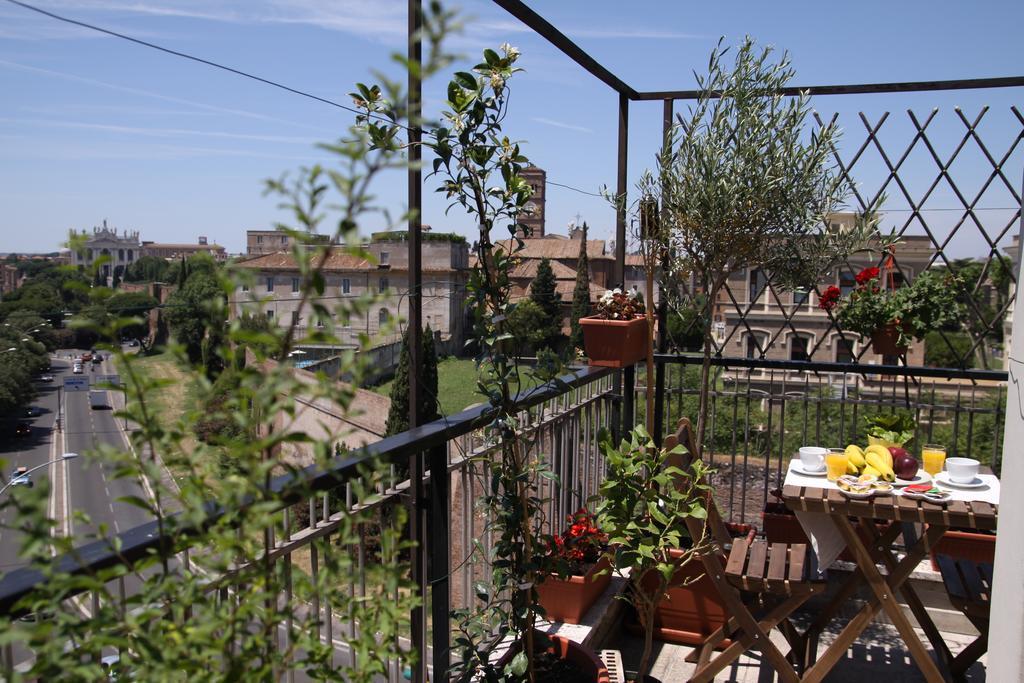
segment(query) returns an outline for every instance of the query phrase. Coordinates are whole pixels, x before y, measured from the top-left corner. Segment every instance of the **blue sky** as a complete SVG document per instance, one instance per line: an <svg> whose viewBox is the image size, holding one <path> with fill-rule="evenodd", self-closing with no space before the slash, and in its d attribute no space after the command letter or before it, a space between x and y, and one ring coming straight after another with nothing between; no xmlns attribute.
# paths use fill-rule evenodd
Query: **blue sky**
<svg viewBox="0 0 1024 683"><path fill-rule="evenodd" d="M262 180L306 164L331 162L313 143L338 138L352 121L349 113L188 61L54 21L0 0L0 252L56 250L70 228L88 228L106 219L115 227L140 230L144 239L187 242L205 234L233 252L243 250L245 229L266 227L283 218L274 199L261 196ZM854 83L1022 75L1018 29L1024 22L1022 2L701 3L636 1L629 3L537 0L532 6L636 89L690 88L720 35L733 45L745 34L790 52L797 72L796 84ZM39 0L40 7L238 68L344 103L353 82L368 80L370 68L388 66L388 53L404 47L405 1L382 0ZM616 95L490 2L471 0L460 4L470 21L451 46L468 56L506 41L522 50L525 72L514 80L507 130L552 180L593 193L603 184L615 186ZM844 156L850 157L866 135L858 111L871 122L892 111L880 134L894 164L915 133L907 109L925 118L934 106L940 111L927 131L941 160L951 155L967 130L954 111L958 105L971 121L985 104L991 106L977 130L994 158L1002 158L1022 127L1009 108L1024 105L1024 88L906 95L818 97L813 104L826 117L837 111L846 133ZM615 215L601 198L549 185L548 232L560 232L579 213L597 237L611 237ZM629 169L631 180L651 164L660 135L661 103L634 103L631 108ZM970 202L986 181L992 167L978 146L969 140L951 169ZM985 229L994 235L1007 227L1011 197L998 177L978 201ZM920 199L937 173L937 165L920 142L904 164L910 196ZM468 235L473 222L454 211L448 217L428 180L424 222ZM879 154L869 149L854 170L859 182L873 191L886 176ZM981 255L989 249L972 224L950 247L961 255ZM908 208L897 187L890 187L885 226L902 226ZM378 188L383 200L396 209L405 198L403 180L395 175ZM962 206L954 193L941 183L925 207L945 210ZM1008 158L1006 179L1020 191L1024 147ZM956 210L926 213L929 225L940 231L961 218ZM438 78L424 87L428 108L438 108L446 82ZM367 234L381 225L365 224Z"/></svg>

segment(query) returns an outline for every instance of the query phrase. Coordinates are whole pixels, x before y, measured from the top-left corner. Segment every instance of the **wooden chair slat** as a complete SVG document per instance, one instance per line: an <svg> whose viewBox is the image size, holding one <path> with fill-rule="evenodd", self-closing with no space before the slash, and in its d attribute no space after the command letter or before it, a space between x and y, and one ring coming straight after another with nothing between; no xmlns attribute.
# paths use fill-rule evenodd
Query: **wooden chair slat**
<svg viewBox="0 0 1024 683"><path fill-rule="evenodd" d="M786 578L786 569L788 549L787 544L781 543L771 543L768 565L767 578L773 584L780 585L784 583Z"/></svg>
<svg viewBox="0 0 1024 683"><path fill-rule="evenodd" d="M790 545L789 569L788 576L789 581L794 582L804 581L804 572L805 562L807 555L807 549L806 544L800 543Z"/></svg>
<svg viewBox="0 0 1024 683"><path fill-rule="evenodd" d="M725 570L727 574L739 576L743 574L744 567L748 552L749 542L747 538L743 538L735 539L732 545Z"/></svg>
<svg viewBox="0 0 1024 683"><path fill-rule="evenodd" d="M762 540L755 540L751 546L748 564L745 574L750 577L757 578L763 578L768 547L766 542Z"/></svg>

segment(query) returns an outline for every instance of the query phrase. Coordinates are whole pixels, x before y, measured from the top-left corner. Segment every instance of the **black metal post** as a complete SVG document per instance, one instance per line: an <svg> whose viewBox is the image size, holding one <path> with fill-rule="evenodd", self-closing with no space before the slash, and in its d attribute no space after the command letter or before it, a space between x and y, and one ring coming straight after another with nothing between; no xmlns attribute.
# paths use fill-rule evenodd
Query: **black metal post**
<svg viewBox="0 0 1024 683"><path fill-rule="evenodd" d="M613 284L617 286L624 286L626 243L626 233L627 211L626 203L627 185L628 129L629 99L625 94L620 94L618 105L618 136L617 159L617 183L616 196L617 200L616 223L615 252L615 262L613 274Z"/></svg>
<svg viewBox="0 0 1024 683"><path fill-rule="evenodd" d="M667 403L664 363L655 363L655 384L654 431L653 438L656 445L660 448L665 425L665 410ZM666 353L668 348L667 331L667 303L666 290L662 284L669 268L667 249L661 254L661 278L658 283L659 299L657 311L657 347L658 353ZM670 98L663 103L663 152L669 151L673 114L673 102ZM662 212L665 210L664 199L664 187L663 192Z"/></svg>
<svg viewBox="0 0 1024 683"><path fill-rule="evenodd" d="M433 675L431 680L436 682L447 681L450 662L450 627L449 545L450 511L449 504L449 482L447 448L442 445L429 451L430 482L427 536L429 540L429 570L431 617L432 629L431 636Z"/></svg>
<svg viewBox="0 0 1024 683"><path fill-rule="evenodd" d="M422 182L420 165L421 159L421 81L419 67L422 61L421 29L422 25L422 9L420 0L408 0L408 60L418 68L408 72L409 148L409 163L407 183L409 217L408 222L408 289L409 311L408 319L409 395L409 427L418 427L422 417L419 412L421 390L422 358L421 292L422 278L421 258ZM424 452L415 452L409 456L409 469L411 501L408 526L411 545L411 577L422 603L410 614L411 644L419 655L412 671L412 683L426 683L427 640L424 605L428 597L425 566L425 507L423 503Z"/></svg>
<svg viewBox="0 0 1024 683"><path fill-rule="evenodd" d="M635 383L636 365L629 365L624 369L623 376L623 403L622 426L622 434L625 435L631 431L635 422Z"/></svg>

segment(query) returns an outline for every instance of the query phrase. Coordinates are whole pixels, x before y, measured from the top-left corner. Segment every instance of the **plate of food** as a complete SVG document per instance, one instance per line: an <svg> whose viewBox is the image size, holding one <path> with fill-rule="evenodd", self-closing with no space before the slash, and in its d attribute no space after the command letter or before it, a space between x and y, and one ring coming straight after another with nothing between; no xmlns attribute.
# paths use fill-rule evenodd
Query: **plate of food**
<svg viewBox="0 0 1024 683"><path fill-rule="evenodd" d="M863 500L868 499L876 495L888 495L894 490L891 484L872 475L855 476L851 475L845 475L836 481L837 486L842 494L850 499Z"/></svg>
<svg viewBox="0 0 1024 683"><path fill-rule="evenodd" d="M925 484L914 484L906 486L902 490L902 495L907 498L915 500L922 500L928 502L939 504L944 504L953 498L950 493L935 487L930 483Z"/></svg>

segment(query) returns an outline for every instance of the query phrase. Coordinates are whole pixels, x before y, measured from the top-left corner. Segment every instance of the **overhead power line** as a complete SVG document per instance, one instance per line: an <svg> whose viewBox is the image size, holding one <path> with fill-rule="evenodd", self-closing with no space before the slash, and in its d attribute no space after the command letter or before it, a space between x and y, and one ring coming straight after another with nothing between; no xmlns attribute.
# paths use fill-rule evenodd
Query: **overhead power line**
<svg viewBox="0 0 1024 683"><path fill-rule="evenodd" d="M144 40L110 29L52 12L19 0L7 0L9 3L58 21L121 39L145 47L211 67L282 90L315 101L359 115L367 115L367 112L309 92L233 67ZM547 184L571 190L582 194L600 198L602 195L564 184L547 180ZM391 123L395 123L386 117L370 114L372 118ZM409 130L408 126L396 124L405 130Z"/></svg>

